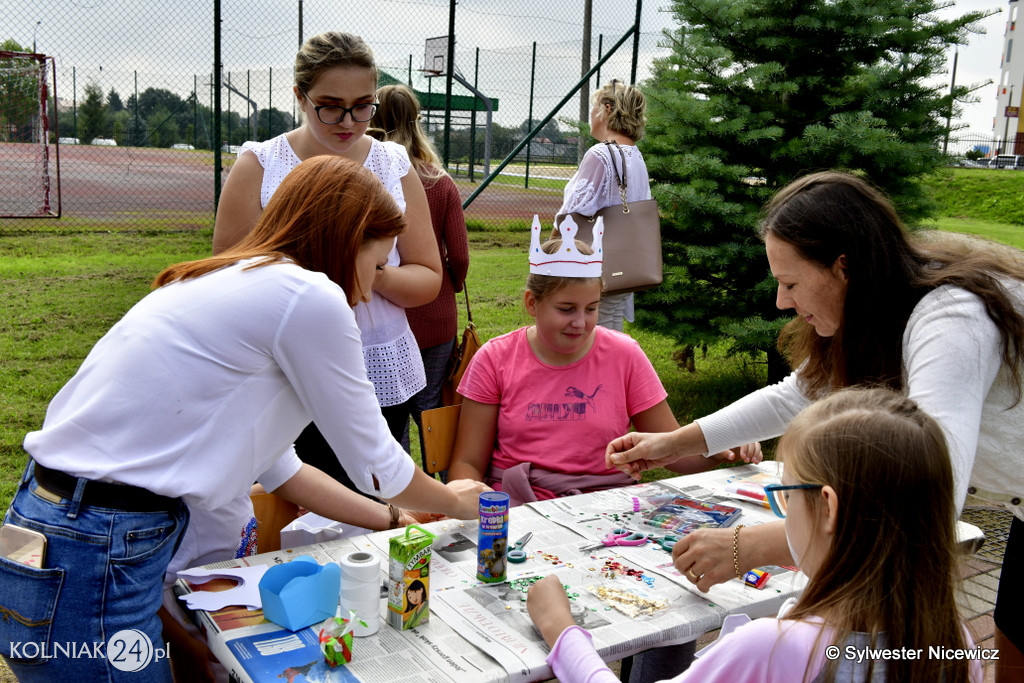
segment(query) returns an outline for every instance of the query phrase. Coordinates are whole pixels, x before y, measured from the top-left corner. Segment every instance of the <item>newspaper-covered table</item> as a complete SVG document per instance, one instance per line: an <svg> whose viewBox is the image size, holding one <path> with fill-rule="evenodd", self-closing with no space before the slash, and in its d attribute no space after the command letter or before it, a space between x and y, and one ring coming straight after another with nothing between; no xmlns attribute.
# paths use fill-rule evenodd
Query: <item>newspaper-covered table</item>
<svg viewBox="0 0 1024 683"><path fill-rule="evenodd" d="M771 460L759 464L720 469L696 475L683 476L634 486L527 504L547 519L569 527L582 536L599 539L616 527L658 534L657 530L643 525L641 513L634 512L633 498L639 500L641 509L648 510L665 497L677 494L704 501L739 507L743 513L734 524L753 526L779 519L768 508L761 504L727 494L727 486L738 482L777 483L781 475L781 465ZM799 593L806 584L806 576L792 568L776 567L762 567L772 575L764 589L755 589L736 579L712 587L708 593L702 593L673 567L671 555L654 543L639 547L619 547L614 550L621 557L668 580L728 613L743 612L753 617L774 616L785 599Z"/></svg>
<svg viewBox="0 0 1024 683"><path fill-rule="evenodd" d="M294 633L265 620L261 611L235 607L194 614L214 653L238 682L288 681L292 683L341 681L515 682L545 680L553 676L545 660L548 649L526 613L526 590L536 579L555 573L566 587L575 621L592 632L599 654L608 662L656 646L686 642L718 627L729 612L745 612L755 616L774 614L783 600L802 591L804 576L791 570L771 567L772 577L762 591L733 580L703 595L674 571L669 553L650 543L642 547L595 547L611 528L624 527L643 532L633 504L642 509L660 498L678 493L701 499L720 500L744 509L738 523L751 525L772 519L767 509L719 497L729 480L772 472L768 464L727 469L512 508L510 515L509 545L530 532L524 564L509 564L505 584L484 584L476 580L477 523L449 520L423 525L437 536L432 548L429 623L400 633L385 623L388 539L404 530L382 532L208 565L212 568L280 563L308 554L320 563L337 562L349 552L366 551L381 557L382 575L381 625L378 633L354 640L352 663L330 670L319 653L315 626ZM175 590L181 593L208 588L179 581Z"/></svg>

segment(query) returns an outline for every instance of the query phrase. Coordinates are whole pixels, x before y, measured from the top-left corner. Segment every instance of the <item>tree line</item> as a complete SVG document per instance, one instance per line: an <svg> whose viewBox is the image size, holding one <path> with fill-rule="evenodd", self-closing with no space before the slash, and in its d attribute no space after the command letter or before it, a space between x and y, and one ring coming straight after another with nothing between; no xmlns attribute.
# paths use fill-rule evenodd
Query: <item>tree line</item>
<svg viewBox="0 0 1024 683"><path fill-rule="evenodd" d="M98 84L91 82L84 86L82 99L71 109L64 108L59 114L61 137L77 137L84 145L95 138L112 138L120 145L144 147L169 147L176 144L186 144L198 149L212 149L214 124L212 108L198 101L195 92L183 97L165 89L150 87L124 101L119 93L112 88L106 95ZM261 110L257 116L243 117L236 111L221 111L221 144L239 145L248 140L268 138L295 128L295 122L290 112L271 108Z"/></svg>

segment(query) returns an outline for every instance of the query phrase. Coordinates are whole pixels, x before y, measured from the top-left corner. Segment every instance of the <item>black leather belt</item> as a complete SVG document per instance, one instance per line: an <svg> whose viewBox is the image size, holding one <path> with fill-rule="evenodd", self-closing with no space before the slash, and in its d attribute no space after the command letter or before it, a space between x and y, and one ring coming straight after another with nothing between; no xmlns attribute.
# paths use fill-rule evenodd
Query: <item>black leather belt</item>
<svg viewBox="0 0 1024 683"><path fill-rule="evenodd" d="M138 512L166 511L174 509L180 503L180 499L159 495L140 487L85 479L86 483L81 501L83 505ZM34 472L38 485L47 491L67 500L73 499L79 478L57 470L50 469L36 462Z"/></svg>

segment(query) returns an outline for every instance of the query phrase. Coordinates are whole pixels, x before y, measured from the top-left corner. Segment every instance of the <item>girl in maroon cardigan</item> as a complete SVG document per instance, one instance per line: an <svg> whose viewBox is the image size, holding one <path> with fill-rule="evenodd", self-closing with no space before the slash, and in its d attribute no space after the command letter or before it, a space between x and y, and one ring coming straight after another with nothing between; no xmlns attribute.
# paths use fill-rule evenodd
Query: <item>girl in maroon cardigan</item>
<svg viewBox="0 0 1024 683"><path fill-rule="evenodd" d="M374 129L370 133L383 140L396 142L406 147L411 161L425 188L435 236L445 266L439 295L430 303L406 310L407 317L420 349L427 377L427 386L410 400L411 416L420 426L420 412L441 406L441 391L449 359L456 341L458 330L458 315L455 294L463 289L469 264L468 239L459 191L451 177L443 170L441 161L419 124L420 105L413 91L402 85L388 85L377 89L379 106L371 124ZM408 451L408 428L403 443Z"/></svg>

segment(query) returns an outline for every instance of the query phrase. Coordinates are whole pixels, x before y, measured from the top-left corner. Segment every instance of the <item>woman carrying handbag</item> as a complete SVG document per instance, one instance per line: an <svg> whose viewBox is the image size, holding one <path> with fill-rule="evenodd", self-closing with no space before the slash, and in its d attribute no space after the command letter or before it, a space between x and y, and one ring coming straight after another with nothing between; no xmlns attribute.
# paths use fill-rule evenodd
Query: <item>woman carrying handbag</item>
<svg viewBox="0 0 1024 683"><path fill-rule="evenodd" d="M644 133L646 102L643 94L637 87L613 80L594 94L590 120L591 135L600 142L586 152L577 171L565 187L563 203L557 216L573 213L592 216L603 208L651 199L648 171L642 155L636 144ZM599 310L598 325L622 332L624 320L633 321L633 297L631 293L617 293L602 295ZM629 178L625 197L620 196L620 178Z"/></svg>

